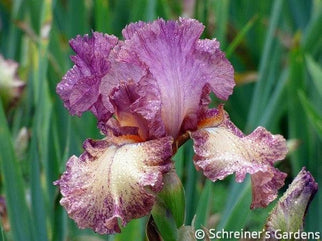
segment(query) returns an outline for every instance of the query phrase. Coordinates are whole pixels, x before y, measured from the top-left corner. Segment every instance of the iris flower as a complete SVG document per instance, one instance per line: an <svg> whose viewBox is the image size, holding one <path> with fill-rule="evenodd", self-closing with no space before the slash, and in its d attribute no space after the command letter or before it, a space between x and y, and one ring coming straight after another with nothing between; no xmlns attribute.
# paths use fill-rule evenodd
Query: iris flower
<svg viewBox="0 0 322 241"><path fill-rule="evenodd" d="M210 100L209 94L213 92L217 98L225 101L232 93L234 85L234 69L223 53L217 40L199 39L205 27L198 20L181 18L175 21L156 20L150 23L140 22L130 24L121 31L125 40L120 40L114 36L96 32L91 35L79 36L71 40L70 45L77 55L70 57L75 65L69 70L57 86L57 91L70 113L80 116L84 111L91 111L98 119L98 127L105 136L102 140L86 140L83 145L85 152L78 157L73 156L68 160L66 170L55 184L59 186L62 196L61 203L80 228L90 228L101 234L120 232L120 225L125 226L129 221L149 214L155 202L156 196L162 189L164 174L175 167L171 158L182 144L190 137L194 143L194 163L196 168L212 181L220 180L235 172L237 182L242 182L248 172L251 176L253 197L251 207L266 207L277 195L277 190L284 184L285 174L276 169L273 163L284 158L287 152L285 139L279 135L273 135L261 126L248 135L244 135L230 120L222 105L212 109L208 107Z"/></svg>

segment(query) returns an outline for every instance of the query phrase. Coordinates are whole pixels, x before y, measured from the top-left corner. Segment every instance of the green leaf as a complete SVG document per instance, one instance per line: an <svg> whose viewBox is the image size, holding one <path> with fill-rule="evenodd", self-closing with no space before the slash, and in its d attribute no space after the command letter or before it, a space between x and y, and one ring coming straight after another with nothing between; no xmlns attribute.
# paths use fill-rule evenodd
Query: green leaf
<svg viewBox="0 0 322 241"><path fill-rule="evenodd" d="M120 241L139 240L143 240L144 238L144 224L146 219L142 218L140 219L136 219L129 222L130 223L125 226L127 227L122 228L121 234L119 234L115 235L114 241Z"/></svg>
<svg viewBox="0 0 322 241"><path fill-rule="evenodd" d="M10 134L2 105L1 98L0 100L0 142L1 150L0 154L1 172L4 184L10 223L11 225L13 236L15 241L31 241L35 240L32 234L32 229L30 215L29 210L26 203L26 196L23 184L23 180L21 171L15 157L12 139Z"/></svg>
<svg viewBox="0 0 322 241"><path fill-rule="evenodd" d="M264 109L264 104L262 99L263 93L267 92L267 87L271 84L269 81L265 81L270 70L269 68L271 59L272 51L274 47L274 35L278 25L282 11L283 7L283 1L275 0L271 11L271 15L270 22L265 42L263 53L261 58L260 63L258 74L259 76L257 81L252 99L250 110L248 117L247 129L251 129L255 127L259 120L262 113L263 107Z"/></svg>
<svg viewBox="0 0 322 241"><path fill-rule="evenodd" d="M164 241L176 241L177 239L177 231L176 222L173 216L164 203L161 199L157 198L156 202L152 210L152 214L155 224L156 222L157 228Z"/></svg>
<svg viewBox="0 0 322 241"><path fill-rule="evenodd" d="M322 139L322 117L312 104L310 102L305 95L303 91L299 91L298 94L301 101L301 103L307 116L310 121L310 122L317 132Z"/></svg>
<svg viewBox="0 0 322 241"><path fill-rule="evenodd" d="M310 16L311 16L310 21L306 29L305 28L305 33L302 39L301 45L307 53L309 53L313 54L321 49L322 37L321 32L322 12L322 1L318 0L313 0L312 3L312 8Z"/></svg>
<svg viewBox="0 0 322 241"><path fill-rule="evenodd" d="M229 58L234 51L243 40L258 18L256 14L255 16L250 19L247 23L241 30L234 39L229 45L227 48L226 53L226 57Z"/></svg>
<svg viewBox="0 0 322 241"><path fill-rule="evenodd" d="M175 169L179 178L182 180L184 172L184 148L179 148L175 155L175 156L172 157L173 162L174 160L175 165Z"/></svg>
<svg viewBox="0 0 322 241"><path fill-rule="evenodd" d="M15 56L19 47L21 39L21 34L15 24L10 24L9 28L9 32L5 37L4 35L5 38L3 42L5 46L5 48L4 49L7 57L10 58L14 59ZM13 1L12 12L10 16L12 21L13 20L21 20L22 18L25 7L27 1L19 0L15 0L17 1Z"/></svg>
<svg viewBox="0 0 322 241"><path fill-rule="evenodd" d="M151 21L155 19L157 15L156 16L156 12L157 0L148 0L146 10L146 19L147 21Z"/></svg>
<svg viewBox="0 0 322 241"><path fill-rule="evenodd" d="M322 69L320 65L314 61L312 57L310 56L306 56L305 59L307 64L308 70L312 78L313 82L315 86L315 87L319 93L319 94L322 98L322 78L321 80L322 74Z"/></svg>
<svg viewBox="0 0 322 241"><path fill-rule="evenodd" d="M52 226L53 233L53 237L52 240L55 241L63 241L67 240L66 234L67 224L67 214L65 210L60 204L57 199L55 206L54 207L54 220Z"/></svg>
<svg viewBox="0 0 322 241"><path fill-rule="evenodd" d="M111 30L110 22L111 22L110 4L109 0L95 0L94 3L94 10L95 26L95 30L97 31L106 32L110 32Z"/></svg>
<svg viewBox="0 0 322 241"><path fill-rule="evenodd" d="M51 0L45 0L47 1L42 1L40 18L38 19L40 27L41 34L38 45L33 47L38 49L33 54L34 59L33 72L34 102L35 100L35 113L33 121L30 154L31 172L31 198L32 202L31 209L36 228L36 236L35 240L39 240L44 241L48 240L47 222L47 218L50 217L49 221L53 221L53 210L46 210L45 200L49 200L49 193L51 193L51 201L53 201L54 192L55 188L52 183L53 179L53 173L54 169L51 168L48 160L50 117L52 112L52 105L50 98L49 88L47 79L48 59L48 47L50 34L50 30L52 22L52 4ZM40 175L45 174L44 184ZM44 168L44 172L42 170L42 164ZM43 185L46 188L43 190ZM53 227L52 222L50 226Z"/></svg>
<svg viewBox="0 0 322 241"><path fill-rule="evenodd" d="M210 212L210 208L211 206L213 193L212 192L212 187L213 183L209 180L206 180L206 182L201 193L197 208L195 222L195 226L196 228L200 228L202 226L207 226L207 222Z"/></svg>
<svg viewBox="0 0 322 241"><path fill-rule="evenodd" d="M36 228L36 239L34 240L44 241L48 240L47 232L46 227L46 214L44 202L44 193L41 187L41 182L40 178L41 176L39 154L38 156L37 150L38 150L35 137L31 142L30 160L31 166L30 164L31 184L31 195L32 213ZM35 132L33 134L37 135Z"/></svg>
<svg viewBox="0 0 322 241"><path fill-rule="evenodd" d="M0 223L1 234L0 235L0 241L5 241L6 240L3 230L2 223Z"/></svg>
<svg viewBox="0 0 322 241"><path fill-rule="evenodd" d="M305 79L304 57L303 50L298 47L294 47L289 55L290 67L287 89L288 101L288 131L289 135L288 138L293 139L299 139L309 141L310 139L309 129L310 127L305 116L305 112L303 108L300 100L297 94L299 90L306 90L304 79ZM305 145L295 152L291 153L292 168L292 172L294 175L300 171L302 166L306 165L307 157L309 154L310 145Z"/></svg>
<svg viewBox="0 0 322 241"><path fill-rule="evenodd" d="M233 179L230 187L228 201L224 210L222 216L223 217L217 227L218 230L224 228L222 229L234 231L238 230L245 225L248 216L250 212L250 208L249 208L251 201L251 186L250 179L248 178L242 183L235 183Z"/></svg>
<svg viewBox="0 0 322 241"><path fill-rule="evenodd" d="M225 47L226 45L226 40L225 38L227 30L229 13L230 1L228 0L218 0L213 2L213 6L216 17L216 29L215 36L220 42L222 47Z"/></svg>
<svg viewBox="0 0 322 241"><path fill-rule="evenodd" d="M28 2L27 6L29 7L31 14L30 13L31 20L31 24L35 33L38 35L39 35L40 29L40 23L39 19L41 18L41 11L43 3L43 1L41 0L28 0Z"/></svg>
<svg viewBox="0 0 322 241"><path fill-rule="evenodd" d="M197 204L198 199L197 198L197 192L196 188L197 178L197 173L192 159L193 153L192 141L190 140L184 144L181 148L184 148L184 156L185 162L184 162L186 167L185 171L188 178L187 179L184 186L185 190L186 216L185 224L189 224L191 223L194 216Z"/></svg>
<svg viewBox="0 0 322 241"><path fill-rule="evenodd" d="M68 16L64 16L70 20L65 22L68 26L68 37L70 38L74 37L79 34L81 35L89 32L88 22L88 17L87 15L85 1L83 0L71 0L66 3L67 5L68 3L68 8L73 10L68 12Z"/></svg>
<svg viewBox="0 0 322 241"><path fill-rule="evenodd" d="M281 106L281 100L285 91L285 89L289 74L289 70L287 67L281 74L273 93L270 97L269 101L263 114L259 122L260 124L265 126L267 127L270 125L275 113L278 111Z"/></svg>

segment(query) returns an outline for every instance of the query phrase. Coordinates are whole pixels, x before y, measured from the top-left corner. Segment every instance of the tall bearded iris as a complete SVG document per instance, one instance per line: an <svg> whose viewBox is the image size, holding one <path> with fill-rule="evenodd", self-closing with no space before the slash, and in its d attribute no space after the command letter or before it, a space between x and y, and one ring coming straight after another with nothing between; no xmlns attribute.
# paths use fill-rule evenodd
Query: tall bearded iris
<svg viewBox="0 0 322 241"><path fill-rule="evenodd" d="M85 152L79 157L73 156L68 160L66 170L56 183L60 188L63 197L60 202L66 209L69 215L82 228L90 228L99 233L111 233L120 232L118 221L124 226L132 219L148 215L154 204L157 193L161 191L163 184L163 175L174 168L171 158L179 147L189 138L193 139L195 152L194 161L196 168L213 181L220 180L235 172L237 182L242 182L248 172L251 176L253 193L252 208L266 206L276 197L277 191L283 184L286 175L273 167L274 162L285 157L287 150L284 138L279 135L273 135L260 126L248 136L244 135L230 120L222 105L215 109L207 108L210 101L209 93L213 92L219 99L227 100L235 85L233 67L219 48L219 41L199 38L205 27L196 20L180 18L176 21L166 21L159 19L150 23L140 22L128 25L122 32L124 40L119 40L113 36L95 32L90 36L78 36L69 42L76 54L72 59L75 64L67 73L57 87L57 91L70 113L80 115L86 111L90 111L98 118L98 126L105 136L102 140L86 140L84 144Z"/></svg>

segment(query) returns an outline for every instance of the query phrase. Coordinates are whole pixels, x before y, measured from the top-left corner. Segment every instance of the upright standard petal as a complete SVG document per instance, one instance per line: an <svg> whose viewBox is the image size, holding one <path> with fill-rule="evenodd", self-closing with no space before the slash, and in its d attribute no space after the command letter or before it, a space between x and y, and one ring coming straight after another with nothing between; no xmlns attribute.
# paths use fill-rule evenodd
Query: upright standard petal
<svg viewBox="0 0 322 241"><path fill-rule="evenodd" d="M85 151L78 159L75 155L69 159L67 163L67 168L60 179L54 183L60 187L63 197L60 202L66 209L70 217L74 219L80 228L92 228L94 231L102 234L120 232L118 221L119 218L123 227L132 219L141 217L147 215L151 210L155 200L156 193L160 191L163 185L162 180L163 174L170 170L172 163L170 159L172 152L172 138L166 137L161 139L138 143L133 142L131 138L121 137L110 140L111 142L105 140L99 141L87 140L84 144Z"/></svg>
<svg viewBox="0 0 322 241"><path fill-rule="evenodd" d="M278 189L283 186L286 175L273 167L275 161L284 159L287 152L286 141L281 135L273 135L262 127L258 127L255 131L246 137L228 118L228 115L224 113L223 110L216 111L213 117L200 122L204 128L191 133L191 136L194 141L194 149L195 153L194 160L197 170L201 169L206 177L213 181L220 180L231 174L235 173L237 182L242 182L247 173L251 174L253 198L251 208L264 207L276 198Z"/></svg>
<svg viewBox="0 0 322 241"><path fill-rule="evenodd" d="M64 102L65 107L69 110L71 114L75 114L79 115L84 112L91 109L91 108L99 98L99 87L102 79L108 72L110 68L109 54L118 41L116 37L96 32L93 32L91 37L87 35L83 36L78 36L70 41L71 46L77 55L71 57L71 58L75 64L72 69L69 70L57 86L57 92Z"/></svg>
<svg viewBox="0 0 322 241"><path fill-rule="evenodd" d="M233 69L231 65L219 48L219 43L215 40L198 40L204 28L202 24L196 20L180 18L178 21L165 21L160 19L148 24L143 24L131 25L123 31L128 38L125 42L119 54L119 59L126 62L138 62L147 68L155 81L160 93L160 113L168 135L175 137L179 134L183 121L187 118L194 117L199 108L199 104L204 86L208 84L213 92L221 99L227 99L231 93L234 85L233 74Z"/></svg>

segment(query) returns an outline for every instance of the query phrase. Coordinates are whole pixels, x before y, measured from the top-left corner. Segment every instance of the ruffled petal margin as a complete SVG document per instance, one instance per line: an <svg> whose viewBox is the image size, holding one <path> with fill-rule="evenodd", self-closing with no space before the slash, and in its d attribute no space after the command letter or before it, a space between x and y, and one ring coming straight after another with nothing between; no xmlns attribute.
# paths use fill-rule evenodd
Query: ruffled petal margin
<svg viewBox="0 0 322 241"><path fill-rule="evenodd" d="M110 69L109 55L114 46L118 43L118 39L114 36L109 35L96 32L93 32L92 36L86 35L82 36L78 36L70 41L70 44L77 55L70 57L75 64L72 69L69 70L57 86L56 90L64 102L65 107L69 110L71 114L81 115L84 112L91 109L92 105L99 99L99 87L102 79Z"/></svg>
<svg viewBox="0 0 322 241"><path fill-rule="evenodd" d="M264 207L276 198L277 194L277 190L283 186L286 174L279 171L273 165L275 161L284 159L287 152L286 140L280 135L273 135L264 128L259 127L249 135L245 136L228 118L228 115L219 117L224 114L220 111L216 111L217 116L214 116L212 122L216 122L221 124L202 128L190 134L194 142L194 149L195 153L194 160L196 168L203 171L204 175L213 181L220 180L231 174L235 173L237 182L242 182L247 173L251 174L252 188L252 201L251 208ZM208 121L203 120L203 124Z"/></svg>
<svg viewBox="0 0 322 241"><path fill-rule="evenodd" d="M163 174L170 170L172 163L170 159L172 154L172 138L168 137L140 143L128 143L130 139L119 137L109 142L105 140L97 141L89 140L85 141L84 146L85 152L79 157L73 156L68 160L66 170L61 177L55 184L59 186L63 197L60 202L65 208L72 219L74 219L80 228L91 228L96 232L103 234L108 234L120 232L119 219L123 227L132 219L141 217L147 215L151 210L155 200L155 196L162 188L163 184L162 180Z"/></svg>

